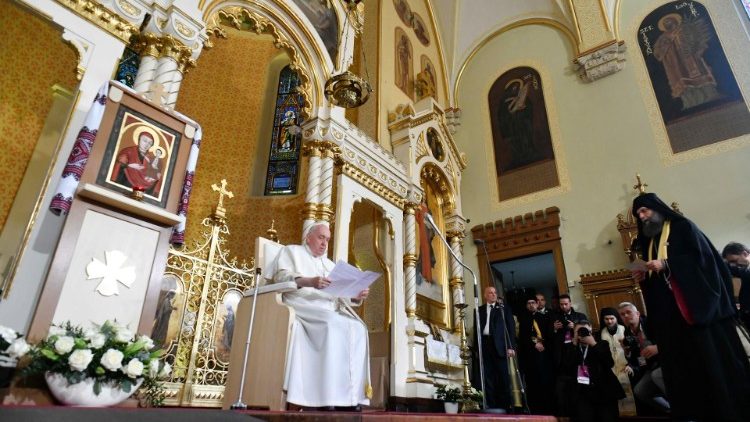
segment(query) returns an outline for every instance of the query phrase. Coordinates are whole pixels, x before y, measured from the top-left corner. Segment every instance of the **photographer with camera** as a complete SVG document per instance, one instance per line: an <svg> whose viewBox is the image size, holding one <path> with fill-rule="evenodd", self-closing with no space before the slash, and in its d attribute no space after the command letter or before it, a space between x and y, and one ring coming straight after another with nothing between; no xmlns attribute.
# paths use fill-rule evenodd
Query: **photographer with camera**
<svg viewBox="0 0 750 422"><path fill-rule="evenodd" d="M586 319L574 323L574 334L571 342L564 345L562 353L561 365L562 373L573 378L575 382L568 392L569 407L573 410L573 421L615 421L619 418L618 401L626 395L612 370L614 361L610 352L609 344L606 340L596 341L591 332L591 325Z"/></svg>
<svg viewBox="0 0 750 422"><path fill-rule="evenodd" d="M738 300L740 308L739 316L746 329L750 329L750 250L743 244L736 242L731 242L724 247L722 253L722 257L728 265L732 276L740 278L741 283Z"/></svg>
<svg viewBox="0 0 750 422"><path fill-rule="evenodd" d="M551 315L553 333L552 352L556 378L555 383L555 392L557 408L556 416L567 416L570 414L568 394L568 390L574 385L574 379L563 372L560 365L563 350L565 345L571 343L574 336L573 329L574 323L580 320L587 320L586 315L575 311L572 306L571 299L568 294L560 294L558 301L559 311Z"/></svg>
<svg viewBox="0 0 750 422"><path fill-rule="evenodd" d="M665 386L658 356L658 347L652 339L648 337L646 327L646 320L631 302L623 302L617 308L625 327L623 346L628 365L625 369L630 378L636 400L636 406L645 404L662 414L670 412L670 406L665 397ZM643 409L639 409L639 416L643 413Z"/></svg>

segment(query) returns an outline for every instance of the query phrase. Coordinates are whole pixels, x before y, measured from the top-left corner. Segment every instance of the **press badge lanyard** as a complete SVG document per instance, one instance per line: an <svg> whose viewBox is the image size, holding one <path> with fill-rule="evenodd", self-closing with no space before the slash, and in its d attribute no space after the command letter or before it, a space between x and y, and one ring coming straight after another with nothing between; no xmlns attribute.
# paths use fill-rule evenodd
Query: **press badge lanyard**
<svg viewBox="0 0 750 422"><path fill-rule="evenodd" d="M582 364L578 366L577 383L585 385L590 385L590 380L588 368L585 363L585 359L586 359L589 346L587 345L583 351L583 357Z"/></svg>

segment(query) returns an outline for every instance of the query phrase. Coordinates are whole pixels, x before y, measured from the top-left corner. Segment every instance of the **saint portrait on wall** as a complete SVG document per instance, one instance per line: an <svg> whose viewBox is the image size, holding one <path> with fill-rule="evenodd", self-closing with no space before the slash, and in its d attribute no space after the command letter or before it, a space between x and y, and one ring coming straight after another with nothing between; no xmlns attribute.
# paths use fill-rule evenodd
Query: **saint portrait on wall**
<svg viewBox="0 0 750 422"><path fill-rule="evenodd" d="M642 21L637 34L641 50L668 135L673 152L677 153L750 133L750 115L712 23L706 7L697 2L670 2L654 10ZM729 124L716 126L710 131L703 130L706 120L729 122Z"/></svg>
<svg viewBox="0 0 750 422"><path fill-rule="evenodd" d="M559 185L552 142L540 76L537 71L529 67L517 67L506 72L493 83L488 95L490 119L492 130L496 172L498 179L499 199L503 200L549 188Z"/></svg>
<svg viewBox="0 0 750 422"><path fill-rule="evenodd" d="M294 0L294 2L303 12L313 25L320 36L333 63L337 63L339 25L335 10L330 4L329 0Z"/></svg>
<svg viewBox="0 0 750 422"><path fill-rule="evenodd" d="M423 19L416 13L412 13L412 27L418 40L425 46L429 46L430 42L430 37L426 26Z"/></svg>
<svg viewBox="0 0 750 422"><path fill-rule="evenodd" d="M431 97L437 101L438 101L437 88L437 80L435 72L435 68L430 60L425 54L420 57L421 71L416 76L415 89L417 97L417 100L427 97Z"/></svg>
<svg viewBox="0 0 750 422"><path fill-rule="evenodd" d="M406 0L393 0L394 7L398 15L401 20L407 27L411 26L412 22L412 13L410 8Z"/></svg>
<svg viewBox="0 0 750 422"><path fill-rule="evenodd" d="M144 194L144 201L164 207L168 198L168 188L171 184L172 177L181 135L173 130L167 128L145 116L123 106L118 109L113 128L110 135L96 182L100 185L125 194L129 193L134 189L142 190Z"/></svg>
<svg viewBox="0 0 750 422"><path fill-rule="evenodd" d="M412 75L413 53L412 45L404 31L400 28L396 28L395 33L395 80L395 84L410 98L414 98Z"/></svg>

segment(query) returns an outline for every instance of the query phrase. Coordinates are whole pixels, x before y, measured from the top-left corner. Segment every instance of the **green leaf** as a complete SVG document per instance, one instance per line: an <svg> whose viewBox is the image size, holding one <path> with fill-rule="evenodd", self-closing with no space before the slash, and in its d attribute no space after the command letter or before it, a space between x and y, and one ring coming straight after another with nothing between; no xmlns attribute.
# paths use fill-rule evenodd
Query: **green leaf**
<svg viewBox="0 0 750 422"><path fill-rule="evenodd" d="M55 361L59 360L59 355L57 355L54 351L45 348L40 350L41 354L47 358L51 360Z"/></svg>
<svg viewBox="0 0 750 422"><path fill-rule="evenodd" d="M129 379L123 379L120 384L121 384L121 389L126 393L131 391L133 384L131 380Z"/></svg>
<svg viewBox="0 0 750 422"><path fill-rule="evenodd" d="M98 375L103 375L107 372L106 371L102 366L97 366L96 370L95 368L95 373Z"/></svg>
<svg viewBox="0 0 750 422"><path fill-rule="evenodd" d="M101 384L99 380L96 380L94 384L93 389L94 393L98 396L101 392Z"/></svg>

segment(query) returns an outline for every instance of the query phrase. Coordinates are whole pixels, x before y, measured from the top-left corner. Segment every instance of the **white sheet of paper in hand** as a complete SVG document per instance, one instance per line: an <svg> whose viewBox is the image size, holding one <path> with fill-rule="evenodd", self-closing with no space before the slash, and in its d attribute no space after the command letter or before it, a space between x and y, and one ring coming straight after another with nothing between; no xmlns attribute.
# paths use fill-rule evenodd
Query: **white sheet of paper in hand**
<svg viewBox="0 0 750 422"><path fill-rule="evenodd" d="M640 259L636 259L631 263L629 264L628 268L632 271L636 271L645 272L647 271L646 262Z"/></svg>
<svg viewBox="0 0 750 422"><path fill-rule="evenodd" d="M355 298L361 291L366 289L383 274L370 271L362 271L355 267L341 260L339 260L327 277L331 281L330 285L322 290L333 296L345 298Z"/></svg>

